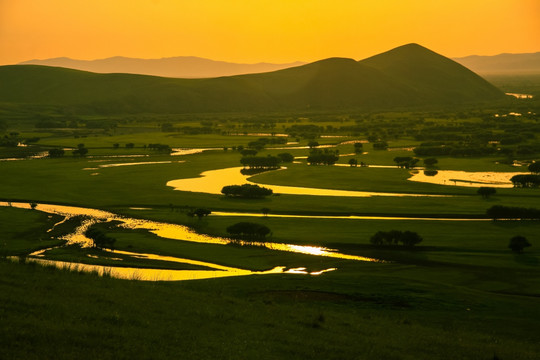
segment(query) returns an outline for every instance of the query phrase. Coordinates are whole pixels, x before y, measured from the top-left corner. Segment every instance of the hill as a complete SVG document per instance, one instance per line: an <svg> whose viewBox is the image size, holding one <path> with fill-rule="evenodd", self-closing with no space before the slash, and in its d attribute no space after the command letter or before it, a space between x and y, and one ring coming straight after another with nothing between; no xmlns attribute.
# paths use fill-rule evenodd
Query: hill
<svg viewBox="0 0 540 360"><path fill-rule="evenodd" d="M502 92L474 73L453 61L416 44L409 44L358 62L351 59L331 58L305 65L267 73L203 79L179 79L127 74L98 74L68 69L30 65L16 65L0 67L0 102L53 105L70 107L81 113L174 113L264 111L290 111L350 109L386 109L398 107L443 105L447 106L496 100L505 97Z"/></svg>
<svg viewBox="0 0 540 360"><path fill-rule="evenodd" d="M282 64L263 63L249 64L232 63L221 61L216 61L204 58L187 56L183 57L173 57L157 59L143 59L123 57L118 56L104 59L90 60L82 60L72 59L64 57L40 60L36 59L23 62L18 65L38 65L60 67L92 72L99 73L127 73L166 77L185 78L206 78L244 74L268 72L301 65L306 64L301 62Z"/></svg>
<svg viewBox="0 0 540 360"><path fill-rule="evenodd" d="M517 75L540 74L540 52L535 53L515 54L501 54L493 56L478 56L476 55L452 59L457 62L478 73L484 75Z"/></svg>

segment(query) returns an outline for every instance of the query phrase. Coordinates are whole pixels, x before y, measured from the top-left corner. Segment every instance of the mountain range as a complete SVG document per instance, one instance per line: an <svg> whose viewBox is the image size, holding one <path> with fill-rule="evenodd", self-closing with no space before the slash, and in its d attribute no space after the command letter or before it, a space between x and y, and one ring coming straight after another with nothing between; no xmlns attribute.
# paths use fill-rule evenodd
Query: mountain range
<svg viewBox="0 0 540 360"><path fill-rule="evenodd" d="M98 60L78 60L65 57L46 59L41 60L35 59L19 63L19 65L41 65L67 68L98 73L124 73L181 78L206 78L268 72L304 65L306 62L298 62L280 64L266 63L248 64L225 62L190 56L184 56L155 59L142 59L117 56ZM475 55L451 59L481 75L540 74L540 52L536 53L512 54L502 54L491 56L481 56Z"/></svg>
<svg viewBox="0 0 540 360"><path fill-rule="evenodd" d="M452 59L475 72L481 75L517 75L540 74L540 52L535 53L511 54L501 54L493 56L480 56L476 55L459 58Z"/></svg>
<svg viewBox="0 0 540 360"><path fill-rule="evenodd" d="M29 65L27 64L61 67L99 73L124 73L148 75L165 77L186 78L207 78L245 74L269 72L306 64L302 62L280 64L264 63L246 64L217 61L198 57L188 56L163 58L159 59L143 59L123 57L118 56L104 59L92 60L77 60L64 57L41 60L31 60L20 63L20 65Z"/></svg>
<svg viewBox="0 0 540 360"><path fill-rule="evenodd" d="M0 67L0 102L51 105L69 107L79 113L94 113L105 114L142 112L151 113L172 113L288 111L361 109L368 110L441 105L448 106L497 100L504 98L504 93L476 74L459 64L417 44L408 44L360 61L344 58L331 58L304 65L271 72L204 79L183 79L127 74L100 74L69 69L34 65L10 65Z"/></svg>

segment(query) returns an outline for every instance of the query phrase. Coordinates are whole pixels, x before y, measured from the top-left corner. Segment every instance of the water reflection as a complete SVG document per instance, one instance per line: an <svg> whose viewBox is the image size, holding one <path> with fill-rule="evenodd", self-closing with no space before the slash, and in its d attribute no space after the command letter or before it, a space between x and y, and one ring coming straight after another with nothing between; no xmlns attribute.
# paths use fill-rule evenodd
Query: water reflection
<svg viewBox="0 0 540 360"><path fill-rule="evenodd" d="M68 219L77 216L82 216L83 220L74 232L64 237L68 244L77 244L83 247L90 247L93 243L83 234L92 225L99 222L119 221L119 226L130 229L144 229L164 238L191 242L226 245L232 243L242 245L263 247L267 249L350 260L375 262L380 260L365 257L340 253L336 250L323 247L295 245L291 244L264 242L245 242L201 234L197 233L186 226L147 220L124 217L105 211L95 209L49 204L38 204L35 210L64 216ZM66 267L74 270L97 273L101 275L105 274L116 278L146 280L182 280L215 278L219 277L279 273L298 273L291 269L287 270L283 267L277 267L267 271L257 272L194 260L161 255L120 251L107 251L112 254L125 255L140 259L165 261L205 266L214 270L169 270L120 267L82 264L43 259L44 254L53 248L39 250L31 254L27 261L31 261L62 268ZM0 206L9 206L20 208L31 209L30 204L13 202L14 203L0 202ZM311 275L318 275L325 272L335 270L335 268L309 273Z"/></svg>
<svg viewBox="0 0 540 360"><path fill-rule="evenodd" d="M424 217L409 217L387 216L377 216L345 215L306 215L284 214L266 214L258 213L226 212L214 211L208 216L220 216L243 217L259 217L282 218L292 218L315 219L338 219L361 220L408 220L431 221L491 221L491 219L485 218L486 219L476 218L446 218Z"/></svg>
<svg viewBox="0 0 540 360"><path fill-rule="evenodd" d="M148 165L155 164L168 164L173 163L173 161L154 161L152 162L143 162L123 163L107 164L99 165L99 168L117 167L124 166ZM175 164L176 163L182 163L186 161L174 161Z"/></svg>
<svg viewBox="0 0 540 360"><path fill-rule="evenodd" d="M528 174L523 172L472 172L448 170L438 170L436 174L432 175L429 175L423 172L412 173L412 176L406 180L421 182L443 185L451 185L467 187L478 187L487 186L501 188L512 188L513 184L510 180L514 175Z"/></svg>
<svg viewBox="0 0 540 360"><path fill-rule="evenodd" d="M174 188L175 190L216 194L221 194L221 189L227 185L241 185L247 183L253 183L248 180L249 175L243 175L239 172L243 167L235 167L222 169L206 171L201 173L201 177L195 178L180 179L168 181L166 185ZM274 193L298 195L327 196L350 197L360 197L383 196L401 197L405 196L416 197L448 197L448 195L415 194L374 192L329 189L302 187L260 184L267 188L272 189Z"/></svg>
<svg viewBox="0 0 540 360"><path fill-rule="evenodd" d="M121 279L145 281L171 281L196 280L216 278L236 276L259 275L287 273L284 267L276 267L270 270L257 272L243 269L229 268L229 270L181 270L153 269L94 265L42 259L38 258L26 258L25 261L72 271L77 271L97 274L101 276L108 276L114 278ZM11 257L11 260L18 261L19 257Z"/></svg>

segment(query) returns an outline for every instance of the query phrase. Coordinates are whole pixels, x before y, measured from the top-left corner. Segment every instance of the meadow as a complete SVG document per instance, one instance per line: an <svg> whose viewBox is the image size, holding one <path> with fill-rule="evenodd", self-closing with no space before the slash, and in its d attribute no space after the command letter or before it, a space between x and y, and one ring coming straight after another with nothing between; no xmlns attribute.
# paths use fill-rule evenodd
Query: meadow
<svg viewBox="0 0 540 360"><path fill-rule="evenodd" d="M528 172L527 165L540 157L539 153L519 153L525 146L534 151L539 131L534 105L514 103L503 109L461 112L402 112L371 114L278 114L271 116L198 115L196 119L138 115L107 119L117 125L108 129L88 124L103 124L104 118L86 117L71 120L73 127L35 127L32 116L17 122L4 115L5 134L29 145L25 147L0 147L3 158L20 156L20 160L0 161L0 201L6 202L0 209L0 296L1 342L6 358L172 358L272 358L445 359L536 359L540 350L538 341L540 248L538 221L491 221L485 211L493 205L539 207L539 189L498 188L494 195L483 199L474 187L430 184L408 181L412 171L423 171L421 161L415 169L397 168L394 157L418 157L412 149L437 138L442 130L464 137L445 141L455 147L511 149L473 156L439 155L435 170ZM120 216L188 226L198 233L227 238L227 227L240 221L257 222L272 230L265 242L330 248L339 253L378 259L374 262L275 250L255 245L201 243L159 235L148 230L122 228L114 221L99 221L91 226L116 239L115 250L190 259L261 272L280 266L286 269L306 268L307 273L335 269L318 275L284 273L174 282L151 282L113 279L75 269L69 271L28 261L32 252L45 248L44 259L111 266L187 270L205 269L197 265L145 259L69 243L64 239L87 218L74 216L62 224L63 216L41 212L38 204L58 204L105 210ZM286 169L264 172L248 178L252 183L373 192L440 195L436 197L396 196L346 197L277 194L261 199L230 198L217 194L179 191L165 185L168 181L198 177L204 171L240 166L240 148L260 138L273 138L272 134L288 133L288 145L267 145L259 151L259 157L287 152L299 158L293 163L282 164ZM377 167L317 166L307 164L310 140L342 154L337 163L346 165L351 158ZM377 231L415 231L424 241L410 249L401 245L373 245L369 240ZM173 148L212 149L200 153L174 156L148 148L147 144L165 144ZM508 247L509 239L517 235L525 236L533 246L515 254ZM48 151L53 148L66 148L64 157L24 159L28 154ZM515 144L488 143L508 133L508 126L523 136ZM529 105L532 114L508 118L509 124L500 123L492 114L527 110ZM37 210L9 207L8 202L37 203ZM406 219L344 219L350 215L410 218ZM190 216L190 210L205 208L213 213L201 218ZM85 157L70 154L80 143L89 150ZM372 145L383 138L389 148L379 151ZM363 141L362 152L355 155L352 141ZM60 115L54 121L66 122Z"/></svg>

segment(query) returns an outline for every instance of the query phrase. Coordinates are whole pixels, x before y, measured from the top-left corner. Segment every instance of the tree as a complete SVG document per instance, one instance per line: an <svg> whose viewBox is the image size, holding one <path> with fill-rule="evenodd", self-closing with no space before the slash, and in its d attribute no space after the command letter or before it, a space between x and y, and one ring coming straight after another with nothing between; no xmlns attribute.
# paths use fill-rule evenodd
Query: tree
<svg viewBox="0 0 540 360"><path fill-rule="evenodd" d="M482 196L482 198L486 199L488 198L496 193L496 189L492 187L480 187L479 189L478 187L477 194L478 194Z"/></svg>
<svg viewBox="0 0 540 360"><path fill-rule="evenodd" d="M211 210L204 208L198 208L194 210L189 212L188 211L188 215L194 217L192 216L197 216L200 221L202 218L211 214Z"/></svg>
<svg viewBox="0 0 540 360"><path fill-rule="evenodd" d="M419 160L419 159L406 156L408 157L396 157L393 159L396 163L398 167L408 169L414 167Z"/></svg>
<svg viewBox="0 0 540 360"><path fill-rule="evenodd" d="M521 236L515 236L510 239L510 242L508 246L513 252L522 253L524 248L532 246L525 237Z"/></svg>
<svg viewBox="0 0 540 360"><path fill-rule="evenodd" d="M114 143L113 146L114 149L118 149L119 147L119 143Z"/></svg>
<svg viewBox="0 0 540 360"><path fill-rule="evenodd" d="M349 158L348 164L352 167L356 167L358 165L358 161L356 159L352 158L350 160Z"/></svg>
<svg viewBox="0 0 540 360"><path fill-rule="evenodd" d="M108 237L105 233L98 229L94 228L90 228L85 232L85 236L92 240L94 248L102 249L106 248L113 249L116 238Z"/></svg>
<svg viewBox="0 0 540 360"><path fill-rule="evenodd" d="M127 143L126 142L125 147L130 149L133 148L134 148L134 143Z"/></svg>
<svg viewBox="0 0 540 360"><path fill-rule="evenodd" d="M361 143L354 143L354 151L356 154L361 153L362 153L363 149L363 144Z"/></svg>
<svg viewBox="0 0 540 360"><path fill-rule="evenodd" d="M266 217L269 214L270 210L270 209L265 207L261 209L262 214Z"/></svg>
<svg viewBox="0 0 540 360"><path fill-rule="evenodd" d="M83 143L77 145L77 149L72 152L74 156L78 156L82 157L86 155L88 152L88 150Z"/></svg>
<svg viewBox="0 0 540 360"><path fill-rule="evenodd" d="M251 240L258 240L263 239L271 232L269 228L264 225L248 222L240 222L230 226L225 230L233 236L237 238Z"/></svg>
<svg viewBox="0 0 540 360"><path fill-rule="evenodd" d="M30 202L29 204L32 210L36 210L34 209L36 208L38 204L35 202Z"/></svg>
<svg viewBox="0 0 540 360"><path fill-rule="evenodd" d="M392 230L387 232L383 231L379 231L370 238L370 242L375 245L397 245L401 242L404 246L411 247L423 241L421 236L415 232L409 231L404 231Z"/></svg>
<svg viewBox="0 0 540 360"><path fill-rule="evenodd" d="M524 174L519 174L521 175L516 175L514 176L510 179L514 186L514 187L529 188L534 188L540 186L540 175Z"/></svg>
<svg viewBox="0 0 540 360"><path fill-rule="evenodd" d="M309 149L310 148L318 147L319 145L320 144L316 141L314 140L310 140L312 141L309 141L307 145L308 145Z"/></svg>
<svg viewBox="0 0 540 360"><path fill-rule="evenodd" d="M408 246L411 247L423 241L422 237L418 234L416 232L406 231L402 233L400 240L403 244L404 246Z"/></svg>
<svg viewBox="0 0 540 360"><path fill-rule="evenodd" d="M63 149L55 148L54 149L50 149L48 152L48 157L52 158L56 158L63 157L65 152Z"/></svg>
<svg viewBox="0 0 540 360"><path fill-rule="evenodd" d="M540 161L538 161L531 163L528 167L528 169L531 173L539 175L540 173Z"/></svg>
<svg viewBox="0 0 540 360"><path fill-rule="evenodd" d="M289 163L293 161L294 161L294 156L292 154L288 153L281 153L277 155L281 160L284 163Z"/></svg>
<svg viewBox="0 0 540 360"><path fill-rule="evenodd" d="M432 167L438 163L438 160L436 158L430 157L432 158L427 158L423 160L425 166L428 167Z"/></svg>
<svg viewBox="0 0 540 360"><path fill-rule="evenodd" d="M385 141L378 141L373 143L373 149L376 150L386 150L388 147L388 143Z"/></svg>
<svg viewBox="0 0 540 360"><path fill-rule="evenodd" d="M253 184L245 184L243 185L232 185L224 186L221 191L225 195L230 197L251 198L260 198L274 194L271 189L266 188Z"/></svg>

